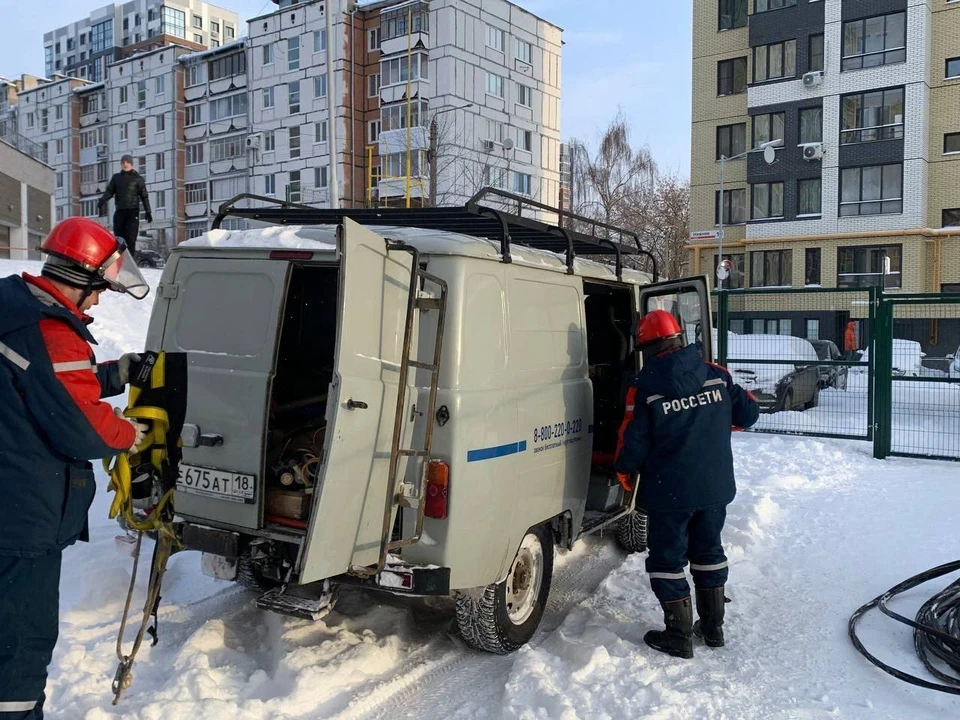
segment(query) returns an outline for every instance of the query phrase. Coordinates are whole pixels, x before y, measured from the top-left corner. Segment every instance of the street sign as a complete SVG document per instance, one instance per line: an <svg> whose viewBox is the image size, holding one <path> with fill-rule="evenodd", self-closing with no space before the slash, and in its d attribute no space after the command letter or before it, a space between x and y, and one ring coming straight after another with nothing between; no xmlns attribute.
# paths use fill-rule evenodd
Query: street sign
<svg viewBox="0 0 960 720"><path fill-rule="evenodd" d="M691 241L712 240L716 240L720 238L720 230L709 230L707 231L695 231L690 233L689 238Z"/></svg>

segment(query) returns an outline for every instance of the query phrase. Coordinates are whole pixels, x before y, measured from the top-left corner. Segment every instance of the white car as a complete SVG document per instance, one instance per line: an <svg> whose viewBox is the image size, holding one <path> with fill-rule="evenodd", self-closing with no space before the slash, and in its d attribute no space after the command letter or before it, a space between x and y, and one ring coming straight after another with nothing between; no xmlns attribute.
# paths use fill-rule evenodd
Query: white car
<svg viewBox="0 0 960 720"><path fill-rule="evenodd" d="M955 353L947 356L948 360L950 360L948 371L950 378L960 379L960 349L959 347Z"/></svg>
<svg viewBox="0 0 960 720"><path fill-rule="evenodd" d="M922 352L920 343L915 341L895 338L893 342L893 356L892 361L893 375L900 376L919 377L922 373L922 359L927 355ZM863 351L860 360L866 363L869 359L869 349ZM865 368L857 368L861 372L867 372Z"/></svg>

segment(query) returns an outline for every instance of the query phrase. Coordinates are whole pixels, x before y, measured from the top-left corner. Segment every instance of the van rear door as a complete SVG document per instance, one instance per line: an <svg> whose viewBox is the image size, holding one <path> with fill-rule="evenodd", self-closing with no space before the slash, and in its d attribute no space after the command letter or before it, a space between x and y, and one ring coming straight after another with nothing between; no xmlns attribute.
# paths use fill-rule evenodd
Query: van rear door
<svg viewBox="0 0 960 720"><path fill-rule="evenodd" d="M163 350L188 352L189 364L189 385L181 476L175 501L178 514L255 530L260 526L262 500L262 460L264 449L267 402L289 264L273 260L194 257L187 255L178 260L173 285L163 288L153 314L161 312L160 302L168 302L162 345Z"/></svg>
<svg viewBox="0 0 960 720"><path fill-rule="evenodd" d="M310 519L300 573L301 584L344 573L352 567L372 565L378 562L382 539L393 433L395 428L400 367L411 284L412 256L404 251L388 252L385 239L346 218L337 235L340 259L339 316L334 378L328 402L325 458ZM412 426L404 412L402 433L408 435ZM401 447L409 446L409 439L401 437Z"/></svg>
<svg viewBox="0 0 960 720"><path fill-rule="evenodd" d="M712 320L708 282L706 276L694 276L672 281L667 281L639 287L639 318L654 310L661 309L666 310L675 316L683 329L683 337L686 345L697 345L705 361L712 362Z"/></svg>

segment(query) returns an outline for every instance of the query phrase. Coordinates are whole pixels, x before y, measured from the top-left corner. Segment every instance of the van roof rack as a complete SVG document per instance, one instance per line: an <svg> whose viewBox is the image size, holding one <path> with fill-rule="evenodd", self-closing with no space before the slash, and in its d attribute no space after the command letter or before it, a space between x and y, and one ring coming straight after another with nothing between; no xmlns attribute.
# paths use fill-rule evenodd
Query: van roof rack
<svg viewBox="0 0 960 720"><path fill-rule="evenodd" d="M282 225L308 225L337 224L345 217L367 226L407 226L454 232L500 242L503 262L511 263L511 246L515 244L565 255L568 274L573 272L575 257L583 256L615 255L616 277L622 278L623 255L642 255L649 259L654 283L659 279L656 258L642 246L638 235L634 232L545 205L525 197L487 186L480 190L464 206L442 207L396 208L392 207L325 209L247 193L236 196L221 205L213 223L214 230L229 216ZM572 220L589 230L590 234L552 225L522 214L525 207L555 214L560 218ZM266 207L238 207L237 202L253 200L265 203ZM491 197L502 207L494 207L483 202ZM502 206L516 207L516 213L506 211Z"/></svg>

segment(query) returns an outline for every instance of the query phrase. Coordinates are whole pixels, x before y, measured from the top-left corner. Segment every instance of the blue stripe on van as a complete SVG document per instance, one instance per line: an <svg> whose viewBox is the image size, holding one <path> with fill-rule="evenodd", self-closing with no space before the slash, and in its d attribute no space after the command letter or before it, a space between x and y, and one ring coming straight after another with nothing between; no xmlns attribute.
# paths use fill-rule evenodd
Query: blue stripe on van
<svg viewBox="0 0 960 720"><path fill-rule="evenodd" d="M521 441L516 443L512 443L500 446L467 451L467 463L475 462L498 458L527 451L527 441Z"/></svg>

